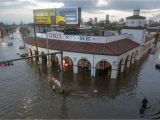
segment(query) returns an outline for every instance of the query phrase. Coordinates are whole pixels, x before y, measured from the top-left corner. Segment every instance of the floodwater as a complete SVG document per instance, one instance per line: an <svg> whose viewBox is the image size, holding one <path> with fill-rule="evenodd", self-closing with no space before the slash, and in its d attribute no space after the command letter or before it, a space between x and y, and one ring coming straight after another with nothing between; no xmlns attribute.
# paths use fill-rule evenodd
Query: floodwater
<svg viewBox="0 0 160 120"><path fill-rule="evenodd" d="M82 119L84 118L89 119L102 119L100 118L109 119L114 119L118 118L123 119L143 119L145 118L156 119L160 118L160 71L155 68L155 63L158 61L160 52L157 51L156 54L150 54L144 57L139 66L135 66L133 70L124 78L116 80L108 80L102 77L97 78L93 78L85 76L75 75L63 72L63 77L61 72L56 72L52 71L52 74L63 83L62 86L68 93L64 95L60 94L59 90L54 91L52 90L48 81L48 75L49 70L42 66L38 65L33 62L30 62L26 60L16 61L13 66L6 67L4 68L0 68L0 118L3 119L33 119L37 118L42 119L65 118ZM0 45L3 42L13 42L13 46L0 46L0 61L13 58L19 58L19 54L18 56L17 53L23 53L23 50L19 50L19 46L24 44L18 32L14 33L14 39L12 39L8 36L3 39L0 39ZM148 107L143 115L140 115L139 110L141 106L141 100L146 96L149 102Z"/></svg>

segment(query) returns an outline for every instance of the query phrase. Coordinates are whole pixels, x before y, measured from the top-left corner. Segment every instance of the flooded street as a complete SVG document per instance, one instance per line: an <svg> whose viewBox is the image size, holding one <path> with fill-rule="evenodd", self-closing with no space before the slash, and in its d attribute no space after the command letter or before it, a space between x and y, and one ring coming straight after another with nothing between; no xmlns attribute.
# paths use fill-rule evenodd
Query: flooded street
<svg viewBox="0 0 160 120"><path fill-rule="evenodd" d="M38 118L42 119L63 118L74 118L72 119L80 118L80 119L84 118L89 119L93 118L98 119L104 118L113 119L119 118L123 119L127 118L130 119L153 118L158 119L160 116L160 71L155 68L155 63L158 61L160 53L158 50L155 54L150 54L144 58L139 66L135 66L131 73L127 77L115 80L108 80L103 78L95 78L84 76L69 74L64 72L62 77L62 73L53 71L51 73L63 82L63 86L69 93L65 96L56 91L55 92L52 90L48 81L48 74L47 69L43 67L34 63L24 60L13 62L13 66L6 67L4 68L0 68L0 118L3 119L17 119L17 118L21 119L32 118L30 119ZM18 32L14 33L14 34L14 39L12 39L8 36L3 39L0 39L0 44L3 42L13 42L13 46L0 46L0 61L16 58L20 58L16 53L23 53L23 50L19 50L19 46L24 44ZM139 109L141 106L141 100L146 96L149 102L149 107L145 112L145 113L142 117L139 113Z"/></svg>

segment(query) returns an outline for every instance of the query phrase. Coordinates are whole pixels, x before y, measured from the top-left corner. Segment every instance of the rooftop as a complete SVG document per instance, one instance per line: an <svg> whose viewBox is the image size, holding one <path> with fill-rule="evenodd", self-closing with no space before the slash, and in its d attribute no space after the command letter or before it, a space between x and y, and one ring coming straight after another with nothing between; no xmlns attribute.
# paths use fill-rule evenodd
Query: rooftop
<svg viewBox="0 0 160 120"><path fill-rule="evenodd" d="M146 17L137 15L133 15L133 16L126 17L126 19L146 19Z"/></svg>
<svg viewBox="0 0 160 120"><path fill-rule="evenodd" d="M56 50L66 51L71 52L85 53L92 54L109 55L117 56L122 54L130 50L139 46L140 44L137 43L128 39L124 39L117 41L106 43L95 43L83 42L67 41L59 40L55 40L51 39L53 40L48 40L49 44L49 49ZM47 48L46 39L42 38L38 38L38 47ZM34 38L27 38L25 41L27 44L35 46L35 42Z"/></svg>

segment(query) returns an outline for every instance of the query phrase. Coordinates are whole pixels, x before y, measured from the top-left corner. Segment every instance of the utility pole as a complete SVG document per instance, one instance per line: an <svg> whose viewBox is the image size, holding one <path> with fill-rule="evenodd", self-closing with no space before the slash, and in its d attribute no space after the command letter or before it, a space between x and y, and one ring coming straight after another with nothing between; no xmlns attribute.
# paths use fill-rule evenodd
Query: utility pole
<svg viewBox="0 0 160 120"><path fill-rule="evenodd" d="M22 36L24 47L25 48L24 35L23 24L21 20L21 28Z"/></svg>
<svg viewBox="0 0 160 120"><path fill-rule="evenodd" d="M34 22L34 37L36 45L36 55L38 55L38 44L36 34L36 26ZM37 57L37 61L39 61L39 57Z"/></svg>

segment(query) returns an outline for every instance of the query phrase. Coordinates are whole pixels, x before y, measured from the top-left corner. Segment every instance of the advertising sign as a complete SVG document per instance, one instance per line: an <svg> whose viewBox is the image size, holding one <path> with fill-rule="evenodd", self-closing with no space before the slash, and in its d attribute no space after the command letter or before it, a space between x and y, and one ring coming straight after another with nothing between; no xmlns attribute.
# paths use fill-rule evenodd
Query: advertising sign
<svg viewBox="0 0 160 120"><path fill-rule="evenodd" d="M35 17L34 21L35 21L36 24L51 24L51 17L47 16L39 16Z"/></svg>
<svg viewBox="0 0 160 120"><path fill-rule="evenodd" d="M78 8L59 8L57 9L56 10L56 24L60 25L61 24L78 24Z"/></svg>
<svg viewBox="0 0 160 120"><path fill-rule="evenodd" d="M53 19L55 16L55 9L50 8L48 9L39 9L33 10L34 20L35 24L43 24L48 25L54 23L54 19Z"/></svg>

